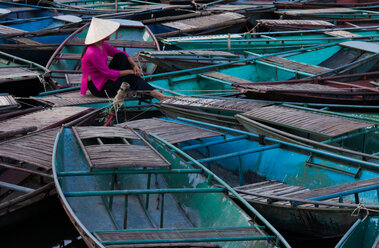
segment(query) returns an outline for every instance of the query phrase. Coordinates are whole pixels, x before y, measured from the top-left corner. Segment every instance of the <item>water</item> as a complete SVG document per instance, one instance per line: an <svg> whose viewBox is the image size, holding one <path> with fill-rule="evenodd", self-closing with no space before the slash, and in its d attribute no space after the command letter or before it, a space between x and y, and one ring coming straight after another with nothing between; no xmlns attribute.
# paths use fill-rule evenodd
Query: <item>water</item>
<svg viewBox="0 0 379 248"><path fill-rule="evenodd" d="M82 248L87 247L82 239L67 216L56 195L43 202L43 204L48 205L48 210L37 214L33 212L30 217L26 218L21 222L10 225L0 231L0 247L3 248L35 247L42 248Z"/></svg>

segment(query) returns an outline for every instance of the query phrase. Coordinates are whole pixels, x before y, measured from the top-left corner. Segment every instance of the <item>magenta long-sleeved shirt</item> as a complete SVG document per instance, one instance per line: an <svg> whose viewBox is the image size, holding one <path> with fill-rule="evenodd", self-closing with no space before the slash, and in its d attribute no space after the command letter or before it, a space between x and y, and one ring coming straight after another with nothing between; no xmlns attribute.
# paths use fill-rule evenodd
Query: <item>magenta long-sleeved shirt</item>
<svg viewBox="0 0 379 248"><path fill-rule="evenodd" d="M88 46L87 50L81 60L82 68L82 78L80 94L86 95L87 88L89 75L96 88L100 91L104 84L108 80L116 81L120 74L120 70L114 70L109 68L107 64L108 60L108 56L112 57L116 54L124 51L122 51L104 42L102 44L102 50L95 44ZM130 56L124 52L128 57Z"/></svg>

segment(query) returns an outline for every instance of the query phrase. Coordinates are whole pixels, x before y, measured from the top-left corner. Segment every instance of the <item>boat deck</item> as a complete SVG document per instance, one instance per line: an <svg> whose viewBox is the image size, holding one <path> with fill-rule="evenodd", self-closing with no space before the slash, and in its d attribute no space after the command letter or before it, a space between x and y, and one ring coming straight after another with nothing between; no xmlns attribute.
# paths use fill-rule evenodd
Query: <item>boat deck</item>
<svg viewBox="0 0 379 248"><path fill-rule="evenodd" d="M169 167L170 165L160 154L147 143L142 140L135 132L130 129L126 129L118 127L73 127L73 130L77 139L81 146L92 169L93 168L113 168L136 167ZM146 145L136 144L132 140L137 140L141 141ZM96 142L87 144L87 141L91 139ZM115 139L115 141L109 140L111 139Z"/></svg>
<svg viewBox="0 0 379 248"><path fill-rule="evenodd" d="M18 103L12 95L5 94L1 94L0 92L0 112L4 110L8 110L16 108L20 107Z"/></svg>
<svg viewBox="0 0 379 248"><path fill-rule="evenodd" d="M261 20L257 20L257 23L264 26L292 26L290 25L303 26L315 27L324 28L331 28L335 27L335 25L327 21L319 20L287 20L277 19L279 20L273 19L259 19Z"/></svg>
<svg viewBox="0 0 379 248"><path fill-rule="evenodd" d="M229 52L219 51L196 50L195 50L171 50L167 51L144 51L143 54L146 54L154 56L197 56L216 57L224 57L239 58L239 56L235 54Z"/></svg>
<svg viewBox="0 0 379 248"><path fill-rule="evenodd" d="M14 35L21 34L27 32L27 31L22 30L6 26L2 25L0 25L0 34L8 34L6 35L12 34L16 34ZM20 37L14 37L10 38L10 39L18 42L22 44L31 45L40 45L44 44L28 38ZM36 47L38 48L36 49L42 49L40 48Z"/></svg>
<svg viewBox="0 0 379 248"><path fill-rule="evenodd" d="M236 86L237 89L241 89L243 91L250 91L262 93L273 92L280 92L285 93L283 92L296 93L312 93L312 92L316 93L325 92L323 93L330 92L351 92L351 88L346 87L346 88L331 87L331 86L321 84L309 83L282 83L280 84L258 84L240 85L243 87Z"/></svg>
<svg viewBox="0 0 379 248"><path fill-rule="evenodd" d="M35 72L25 68L19 67L8 67L4 68L0 68L0 80L14 80L14 78L24 78L22 79L29 78L36 78L38 75L39 74Z"/></svg>
<svg viewBox="0 0 379 248"><path fill-rule="evenodd" d="M57 127L43 131L31 134L14 139L10 140L0 143L0 156L4 158L8 158L19 161L23 163L33 164L34 165L46 169L51 169L52 154L56 136L58 131Z"/></svg>
<svg viewBox="0 0 379 248"><path fill-rule="evenodd" d="M246 100L229 99L211 98L207 98L185 97L176 97L174 98L170 98L160 102L161 105L169 105L189 107L206 108L210 108L214 109L235 111L244 112L257 108L272 105L272 103L266 102L258 102Z"/></svg>
<svg viewBox="0 0 379 248"><path fill-rule="evenodd" d="M153 49L157 49L157 44L153 41L132 40L110 40L106 42L113 46L121 48L138 48ZM84 39L78 38L73 38L66 43L66 45L71 46L84 46Z"/></svg>
<svg viewBox="0 0 379 248"><path fill-rule="evenodd" d="M73 106L89 104L100 103L106 103L111 101L110 99L104 98L96 97L90 94L86 95L81 95L79 90L75 90L77 91L72 91L68 92L53 94L55 95L50 95L40 98L33 98L39 101L45 102L50 104L56 107Z"/></svg>
<svg viewBox="0 0 379 248"><path fill-rule="evenodd" d="M50 128L55 127L74 119L87 113L91 110L91 108L81 107L62 107L58 108L46 109L28 114L5 120L0 123L0 133L5 132L9 132L20 129L25 128L33 127L33 126L37 127L37 130L41 130Z"/></svg>
<svg viewBox="0 0 379 248"><path fill-rule="evenodd" d="M219 136L223 135L220 133L192 126L158 119L142 119L140 120L132 121L119 124L118 126L123 127L128 127L132 129L136 129L148 133L153 133L160 137L168 142L173 144L189 140L210 137Z"/></svg>
<svg viewBox="0 0 379 248"><path fill-rule="evenodd" d="M256 202L267 203L267 201L272 196L274 200L273 204L288 206L293 204L294 199L312 200L323 201L330 203L341 203L339 198L337 195L341 193L360 189L364 190L365 188L375 186L379 184L379 177L365 180L342 184L334 186L315 189L311 190L303 187L290 185L285 183L274 180L265 181L241 186L235 188L240 195L246 200L252 202ZM354 203L353 201L344 199L344 203ZM302 206L308 207L313 206L313 204L303 204ZM287 198L287 200L277 199L276 197L282 197ZM334 207L331 205L325 205L319 204L325 207Z"/></svg>
<svg viewBox="0 0 379 248"><path fill-rule="evenodd" d="M357 121L345 118L323 114L297 109L279 106L267 106L260 108L256 108L243 114L245 116L258 121L278 125L284 127L291 127L291 128L331 138L356 130L364 128L373 127L375 124L359 121Z"/></svg>

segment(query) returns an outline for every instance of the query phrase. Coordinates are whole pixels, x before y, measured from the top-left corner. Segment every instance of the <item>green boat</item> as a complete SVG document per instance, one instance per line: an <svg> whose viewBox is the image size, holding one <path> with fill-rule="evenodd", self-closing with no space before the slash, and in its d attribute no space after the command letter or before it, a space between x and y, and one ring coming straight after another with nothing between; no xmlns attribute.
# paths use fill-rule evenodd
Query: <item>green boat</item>
<svg viewBox="0 0 379 248"><path fill-rule="evenodd" d="M357 220L354 224L343 237L335 247L336 248L353 248L357 247L366 248L375 248L379 246L379 229L378 224L379 220L379 216L369 216L369 217Z"/></svg>
<svg viewBox="0 0 379 248"><path fill-rule="evenodd" d="M229 186L202 165L193 164L169 150L156 150L133 130L119 127L87 127L64 128L58 133L53 152L53 173L58 195L67 214L89 247L131 247L188 247L290 247L280 234L252 207ZM200 133L193 133L194 137L213 136L213 132L204 130ZM228 195L234 195L243 203L239 207ZM246 208L250 215L241 208Z"/></svg>
<svg viewBox="0 0 379 248"><path fill-rule="evenodd" d="M361 211L356 217L350 214L358 207L360 203L373 210L369 214L373 216L378 209L379 168L377 163L372 163L283 141L247 132L183 118L177 120L167 119L145 119L118 124L122 127L129 127L139 131L153 147L160 152L167 151L173 151L194 164L203 164L236 189L253 207L257 209L277 228L284 233L311 239L341 237L356 220L363 217L366 213ZM216 132L212 137L199 138L192 135L200 129Z"/></svg>
<svg viewBox="0 0 379 248"><path fill-rule="evenodd" d="M295 50L291 52L288 52L266 55L249 54L255 57L223 64L197 68L174 72L145 76L144 78L157 88L176 95L190 95L194 96L205 95L219 95L219 96L239 93L239 91L232 89L233 84L285 80L312 77L319 77L340 74L349 74L365 72L375 67L379 58L378 54L379 50L379 44L360 41L348 41L343 43L322 45L315 47ZM246 65L232 66L239 63L246 63Z"/></svg>
<svg viewBox="0 0 379 248"><path fill-rule="evenodd" d="M42 92L50 90L54 88L53 83L51 80L51 75L48 69L36 63L13 55L0 51L0 93L8 93L16 96L23 97L27 96L36 95Z"/></svg>
<svg viewBox="0 0 379 248"><path fill-rule="evenodd" d="M288 103L284 103L215 97L177 97L165 100L159 103L159 108L165 115L173 118L182 117L249 131L270 137L311 147L341 154L351 157L358 157L367 161L379 163L378 150L379 144L377 143L379 131L378 127L379 121L378 119L354 117L341 113L304 107Z"/></svg>
<svg viewBox="0 0 379 248"><path fill-rule="evenodd" d="M372 27L361 28L343 28L312 30L291 31L273 32L245 33L217 35L209 35L185 37L171 37L162 40L164 51L173 47L185 50L211 50L226 51L241 54L245 51L249 51L255 53L264 54L280 52L323 44L337 42L341 42L351 40L360 40L373 41L378 40L379 31Z"/></svg>
<svg viewBox="0 0 379 248"><path fill-rule="evenodd" d="M81 84L81 79L82 75L81 70L81 65L80 61L82 52L84 48L84 41L90 24L88 23L69 36L58 48L51 57L46 66L51 72L52 78L61 86L77 86ZM154 64L139 60L136 56L140 51L147 50L159 50L159 46L158 42L149 28L144 25L140 22L122 19L108 19L120 23L121 25L117 32L112 36L108 43L132 56L137 64L139 64L144 74L152 74L156 68Z"/></svg>

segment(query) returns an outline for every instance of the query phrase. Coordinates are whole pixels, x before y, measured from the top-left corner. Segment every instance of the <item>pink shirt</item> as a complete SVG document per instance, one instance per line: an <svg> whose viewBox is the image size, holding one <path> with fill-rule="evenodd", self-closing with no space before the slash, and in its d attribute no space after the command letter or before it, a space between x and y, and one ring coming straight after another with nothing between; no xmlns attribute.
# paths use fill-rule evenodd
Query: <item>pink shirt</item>
<svg viewBox="0 0 379 248"><path fill-rule="evenodd" d="M109 68L107 64L108 60L108 56L112 57L116 54L124 51L122 51L104 42L102 44L102 50L94 44L89 46L81 60L82 68L82 78L80 94L86 95L87 88L89 75L96 88L100 91L102 87L108 79L109 80L116 81L120 74L120 70L114 70ZM128 57L130 56L124 52Z"/></svg>

